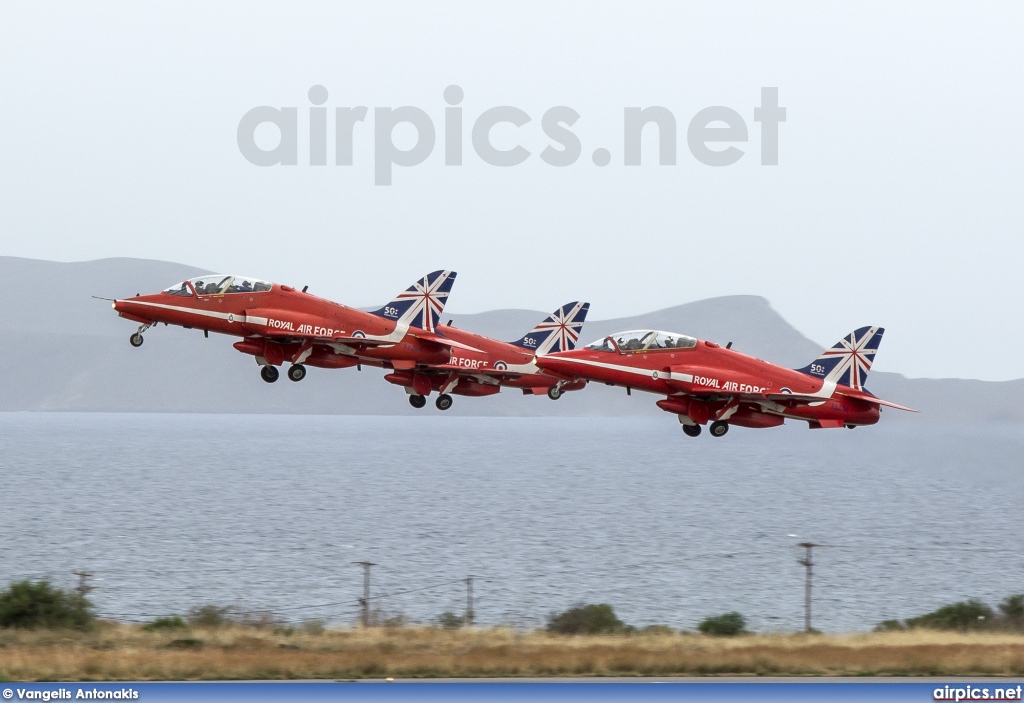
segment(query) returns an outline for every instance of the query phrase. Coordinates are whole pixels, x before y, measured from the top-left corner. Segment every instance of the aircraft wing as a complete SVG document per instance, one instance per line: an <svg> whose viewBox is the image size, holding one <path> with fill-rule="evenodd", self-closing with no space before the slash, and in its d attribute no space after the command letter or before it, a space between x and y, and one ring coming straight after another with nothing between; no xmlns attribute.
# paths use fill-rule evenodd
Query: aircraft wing
<svg viewBox="0 0 1024 703"><path fill-rule="evenodd" d="M396 342L390 340L372 339L368 339L364 337L330 337L328 338L321 338L327 341L353 346L357 345L374 347L379 346L393 346Z"/></svg>
<svg viewBox="0 0 1024 703"><path fill-rule="evenodd" d="M831 396L824 396L808 394L786 393L766 393L758 396L757 397L778 402L786 401L800 403L820 403L826 401Z"/></svg>
<svg viewBox="0 0 1024 703"><path fill-rule="evenodd" d="M530 365L509 365L504 368L495 368L491 367L483 368L471 368L450 364L445 364L441 365L435 365L431 368L453 372L458 372L467 375L475 375L493 377L519 377L525 375L538 375L537 367Z"/></svg>

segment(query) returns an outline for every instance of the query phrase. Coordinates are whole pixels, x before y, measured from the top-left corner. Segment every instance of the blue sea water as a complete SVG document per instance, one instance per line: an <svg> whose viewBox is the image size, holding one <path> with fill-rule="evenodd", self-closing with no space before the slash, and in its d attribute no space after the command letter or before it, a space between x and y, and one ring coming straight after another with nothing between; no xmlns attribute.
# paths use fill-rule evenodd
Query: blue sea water
<svg viewBox="0 0 1024 703"><path fill-rule="evenodd" d="M627 623L692 627L705 616L738 609L756 630L797 630L803 626L804 574L798 541L822 543L814 553L814 626L825 631L867 630L881 620L913 616L955 600L978 597L994 605L1008 594L1024 592L1024 481L1021 463L1024 429L1013 426L915 427L911 422L850 430L811 431L799 426L757 431L734 428L725 438L686 438L672 418L514 418L0 413L0 581L46 577L63 586L74 586L73 570L93 573L91 598L100 613L123 620L142 620L207 604L230 605L292 621L318 617L332 624L355 623L363 582L357 561L372 560L372 604L379 614L423 622L465 607L465 577L473 576L477 623L535 627L549 614L578 602L607 602Z"/></svg>

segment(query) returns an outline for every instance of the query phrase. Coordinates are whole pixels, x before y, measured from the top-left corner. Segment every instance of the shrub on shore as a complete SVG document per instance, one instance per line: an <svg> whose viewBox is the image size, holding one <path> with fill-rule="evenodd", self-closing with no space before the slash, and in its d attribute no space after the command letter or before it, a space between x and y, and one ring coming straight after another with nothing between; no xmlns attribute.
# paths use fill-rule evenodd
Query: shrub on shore
<svg viewBox="0 0 1024 703"><path fill-rule="evenodd" d="M1017 594L1006 597L999 605L997 613L988 605L975 598L943 606L932 612L904 620L886 620L873 628L878 632L922 628L920 629L967 631L1024 631L1024 594Z"/></svg>
<svg viewBox="0 0 1024 703"><path fill-rule="evenodd" d="M230 606L218 606L210 604L191 608L188 612L186 617L190 625L198 627L218 627L226 625L232 622L229 615L232 609Z"/></svg>
<svg viewBox="0 0 1024 703"><path fill-rule="evenodd" d="M450 611L446 611L439 616L436 620L437 625L443 629L450 630L455 630L463 627L466 623L465 617L457 615Z"/></svg>
<svg viewBox="0 0 1024 703"><path fill-rule="evenodd" d="M83 596L54 587L46 580L35 582L25 580L11 584L5 591L0 592L0 628L39 629L37 628L54 629L63 628L85 630L93 624L94 618L89 601Z"/></svg>
<svg viewBox="0 0 1024 703"><path fill-rule="evenodd" d="M698 624L697 629L703 634L715 636L736 636L746 633L746 622L744 617L739 613L734 611L720 615L708 617Z"/></svg>
<svg viewBox="0 0 1024 703"><path fill-rule="evenodd" d="M627 627L622 621L617 618L611 605L605 604L581 604L558 614L552 613L548 619L546 630L554 633L575 635L582 634L599 634L624 632L632 629Z"/></svg>
<svg viewBox="0 0 1024 703"><path fill-rule="evenodd" d="M189 626L179 615L167 617L159 617L150 622L143 625L142 629L146 631L155 631L181 629L185 629Z"/></svg>

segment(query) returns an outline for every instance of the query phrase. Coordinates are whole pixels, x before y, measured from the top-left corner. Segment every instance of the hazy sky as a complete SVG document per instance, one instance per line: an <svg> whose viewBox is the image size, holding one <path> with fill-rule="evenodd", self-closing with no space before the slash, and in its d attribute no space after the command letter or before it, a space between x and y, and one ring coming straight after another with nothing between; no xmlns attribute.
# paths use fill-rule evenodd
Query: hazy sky
<svg viewBox="0 0 1024 703"><path fill-rule="evenodd" d="M351 305L379 304L426 271L450 267L460 273L448 305L454 313L513 307L547 310L579 297L590 301L595 319L632 314L717 295L759 294L809 337L828 345L861 324L888 327L876 368L912 375L1006 379L1024 376L1024 326L1020 321L1024 171L1024 4L903 2L553 3L74 3L6 2L0 5L0 254L71 261L120 256L155 258L293 283ZM436 127L437 143L422 165L394 168L392 186L374 185L375 108L409 105L423 109ZM236 142L239 120L260 105L297 108L298 165L259 167L244 159ZM686 139L691 118L707 106L727 106L743 117L749 141L709 145L745 152L732 166L710 167L693 158ZM677 122L676 165L658 165L657 128L643 131L642 166L624 166L624 107L667 107ZM533 119L520 127L500 123L490 134L496 149L521 145L532 154L518 166L486 164L473 149L471 129L485 109L516 106ZM568 167L549 166L539 155L552 141L542 128L542 115L553 106L571 106L581 117L570 129L583 146L580 158ZM788 119L779 126L779 166L760 165L761 130L754 118L762 87L777 87ZM463 88L463 166L445 166L445 87ZM328 165L310 166L309 88L326 87ZM353 165L335 166L334 107L368 106L353 133ZM417 132L404 124L393 131L396 146L411 148ZM278 131L266 124L255 133L260 147L273 148ZM611 164L597 167L590 155L600 146L611 153Z"/></svg>

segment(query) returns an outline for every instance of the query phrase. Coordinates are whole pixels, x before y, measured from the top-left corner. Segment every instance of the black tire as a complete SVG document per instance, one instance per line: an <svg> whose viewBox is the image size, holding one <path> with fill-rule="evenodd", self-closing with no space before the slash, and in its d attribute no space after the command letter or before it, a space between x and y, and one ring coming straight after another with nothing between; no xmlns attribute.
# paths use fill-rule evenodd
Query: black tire
<svg viewBox="0 0 1024 703"><path fill-rule="evenodd" d="M288 368L287 375L290 380L294 382L298 382L304 379L307 372L305 367L301 364L293 364Z"/></svg>
<svg viewBox="0 0 1024 703"><path fill-rule="evenodd" d="M425 407L426 403L426 399L423 395L415 394L409 396L409 402L412 407L419 409Z"/></svg>
<svg viewBox="0 0 1024 703"><path fill-rule="evenodd" d="M712 423L708 429L713 437L722 437L729 431L729 424L725 421L718 420Z"/></svg>
<svg viewBox="0 0 1024 703"><path fill-rule="evenodd" d="M261 367L260 374L263 380L268 383L274 383L279 379L280 373L276 367L269 365L265 365Z"/></svg>
<svg viewBox="0 0 1024 703"><path fill-rule="evenodd" d="M562 393L561 388L557 385L548 389L547 396L552 400L557 400L561 397Z"/></svg>
<svg viewBox="0 0 1024 703"><path fill-rule="evenodd" d="M143 346L144 341L143 335L139 333L134 333L130 338L130 345L136 348Z"/></svg>
<svg viewBox="0 0 1024 703"><path fill-rule="evenodd" d="M453 399L450 395L446 394L442 394L438 396L435 402L435 406L440 410L444 411L450 408L453 403Z"/></svg>
<svg viewBox="0 0 1024 703"><path fill-rule="evenodd" d="M683 424L682 429L685 434L690 437L696 437L700 435L702 430L700 425L692 424L694 425Z"/></svg>

